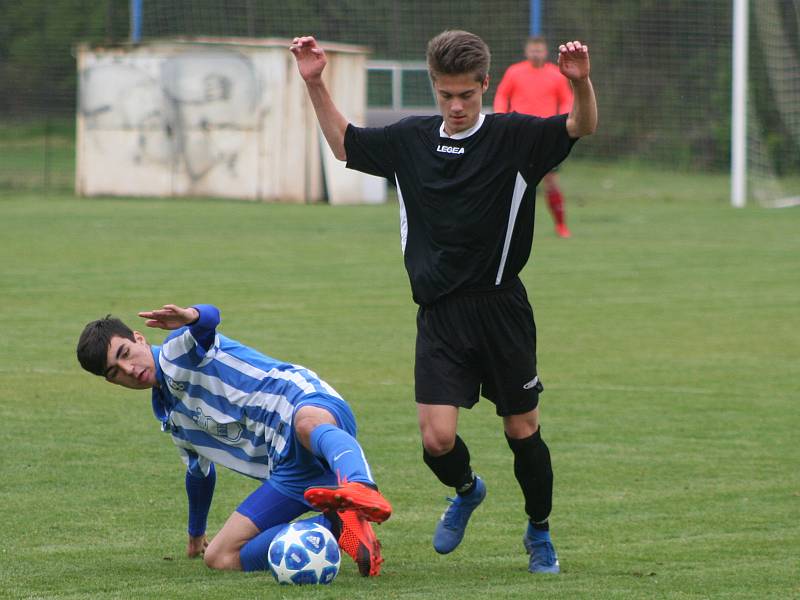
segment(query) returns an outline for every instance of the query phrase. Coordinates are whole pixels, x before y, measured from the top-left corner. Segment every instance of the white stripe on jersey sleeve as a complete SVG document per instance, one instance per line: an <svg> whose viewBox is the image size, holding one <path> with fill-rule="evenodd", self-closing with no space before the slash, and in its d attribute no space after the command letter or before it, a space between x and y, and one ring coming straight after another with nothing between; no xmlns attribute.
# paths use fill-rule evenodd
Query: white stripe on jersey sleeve
<svg viewBox="0 0 800 600"><path fill-rule="evenodd" d="M400 209L400 227L401 245L402 253L405 254L406 244L407 243L408 227L407 215L402 193L397 175L395 175L397 193Z"/></svg>
<svg viewBox="0 0 800 600"><path fill-rule="evenodd" d="M507 259L513 234L514 227L523 196L527 188L527 184L523 178L522 174L518 173L516 179L511 201L510 211L506 234L500 263L496 278L496 285L501 284L504 269Z"/></svg>
<svg viewBox="0 0 800 600"><path fill-rule="evenodd" d="M318 376L316 372L301 365L294 364L293 366L297 369L302 369L306 371L310 377L314 378L326 392L330 395L343 400L342 396L329 384Z"/></svg>
<svg viewBox="0 0 800 600"><path fill-rule="evenodd" d="M343 400L342 396L329 384L326 381L319 379L320 384L327 393L332 396Z"/></svg>

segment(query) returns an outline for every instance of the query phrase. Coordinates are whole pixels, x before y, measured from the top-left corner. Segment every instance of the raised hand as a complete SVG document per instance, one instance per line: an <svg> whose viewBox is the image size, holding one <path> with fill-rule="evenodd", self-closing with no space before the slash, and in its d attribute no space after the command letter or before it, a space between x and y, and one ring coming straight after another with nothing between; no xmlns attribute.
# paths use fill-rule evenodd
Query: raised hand
<svg viewBox="0 0 800 600"><path fill-rule="evenodd" d="M559 46L559 51L558 64L561 72L564 76L573 81L578 81L588 79L590 72L590 65L588 47L577 40Z"/></svg>
<svg viewBox="0 0 800 600"><path fill-rule="evenodd" d="M320 78L323 71L327 63L327 59L324 50L318 46L314 37L311 36L295 37L289 49L295 56L300 74L304 81L308 81Z"/></svg>
<svg viewBox="0 0 800 600"><path fill-rule="evenodd" d="M194 307L182 308L172 304L168 304L159 309L139 312L138 316L146 319L145 324L149 327L173 330L192 323L199 318L199 312Z"/></svg>

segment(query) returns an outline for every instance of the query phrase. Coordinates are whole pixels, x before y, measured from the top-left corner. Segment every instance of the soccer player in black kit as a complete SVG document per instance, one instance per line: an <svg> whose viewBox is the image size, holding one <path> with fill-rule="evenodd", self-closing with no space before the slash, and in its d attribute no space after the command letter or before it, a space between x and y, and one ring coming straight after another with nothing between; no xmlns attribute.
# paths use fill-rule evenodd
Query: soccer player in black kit
<svg viewBox="0 0 800 600"><path fill-rule="evenodd" d="M567 157L576 139L595 132L597 117L587 46L576 40L560 46L558 64L573 88L574 102L571 113L544 119L515 113L482 115L482 97L489 85L490 51L481 38L465 31L445 31L429 41L426 62L442 116L408 118L383 128L359 128L348 123L335 106L320 77L327 59L313 37L296 37L290 45L325 136L335 156L354 169L386 178L396 184L401 214L401 242L414 300L418 303L415 390L424 461L443 484L457 491L436 527L432 543L437 553L450 553L461 543L470 516L486 495L486 483L472 472L468 447L457 434L458 410L472 407L481 395L491 401L502 419L507 442L514 455L514 472L524 495L528 524L522 541L529 555L529 572L559 573L559 563L549 533L553 480L549 450L540 434L538 402L543 388L536 367L536 333L532 310L518 275L529 258L533 236L535 188L541 178Z"/></svg>

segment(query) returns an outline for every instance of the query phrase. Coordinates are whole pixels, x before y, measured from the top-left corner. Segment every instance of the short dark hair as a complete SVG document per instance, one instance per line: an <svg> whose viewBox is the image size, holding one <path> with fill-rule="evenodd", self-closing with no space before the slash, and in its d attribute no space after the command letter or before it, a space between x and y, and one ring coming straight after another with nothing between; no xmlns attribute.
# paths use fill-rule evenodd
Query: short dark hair
<svg viewBox="0 0 800 600"><path fill-rule="evenodd" d="M107 315L106 317L88 323L80 336L77 347L77 358L83 368L91 373L101 376L105 376L108 347L112 338L118 336L135 342L133 331L118 318Z"/></svg>
<svg viewBox="0 0 800 600"><path fill-rule="evenodd" d="M446 30L436 36L429 41L427 49L427 62L430 76L434 81L437 75L457 75L474 73L477 81L482 82L486 78L490 67L491 53L486 43L478 36L470 32L459 30Z"/></svg>

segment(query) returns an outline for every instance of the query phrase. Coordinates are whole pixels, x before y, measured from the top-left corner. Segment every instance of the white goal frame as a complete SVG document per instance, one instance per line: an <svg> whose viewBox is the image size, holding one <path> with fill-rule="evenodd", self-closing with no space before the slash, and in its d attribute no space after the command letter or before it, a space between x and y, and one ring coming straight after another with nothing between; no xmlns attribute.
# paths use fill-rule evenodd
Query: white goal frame
<svg viewBox="0 0 800 600"><path fill-rule="evenodd" d="M732 111L731 144L731 203L733 207L741 208L746 205L747 189L746 181L747 173L747 113L746 109L749 37L749 0L733 0L733 43Z"/></svg>

